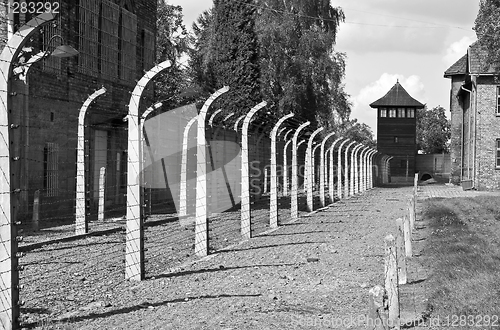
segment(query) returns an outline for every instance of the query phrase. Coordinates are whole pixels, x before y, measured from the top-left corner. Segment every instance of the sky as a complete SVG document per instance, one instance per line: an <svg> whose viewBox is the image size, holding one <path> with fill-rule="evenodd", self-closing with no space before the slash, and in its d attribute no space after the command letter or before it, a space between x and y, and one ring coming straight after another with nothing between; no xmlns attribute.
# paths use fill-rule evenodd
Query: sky
<svg viewBox="0 0 500 330"><path fill-rule="evenodd" d="M345 53L347 58L345 84L345 90L350 96L352 107L351 119L355 118L371 127L376 139L376 111L368 105L385 95L398 80L411 96L431 108L441 106L446 109L449 118L450 94L450 80L443 77L444 71L466 53L467 47L477 39L472 29L479 6L479 0L421 0L417 1L403 0L331 0L332 6L342 8L345 14L345 22L340 24L335 51ZM202 11L212 6L212 0L166 0L170 4L183 6L184 23L188 29Z"/></svg>

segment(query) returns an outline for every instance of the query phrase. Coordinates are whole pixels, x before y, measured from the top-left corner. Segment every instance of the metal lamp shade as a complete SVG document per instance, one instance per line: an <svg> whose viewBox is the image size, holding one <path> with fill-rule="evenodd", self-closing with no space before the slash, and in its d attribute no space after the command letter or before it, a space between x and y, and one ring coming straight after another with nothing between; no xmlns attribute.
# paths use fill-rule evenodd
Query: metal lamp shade
<svg viewBox="0 0 500 330"><path fill-rule="evenodd" d="M68 45L63 45L56 47L56 48L51 54L51 56L57 57L59 58L70 57L78 55L79 52L75 49L72 47Z"/></svg>

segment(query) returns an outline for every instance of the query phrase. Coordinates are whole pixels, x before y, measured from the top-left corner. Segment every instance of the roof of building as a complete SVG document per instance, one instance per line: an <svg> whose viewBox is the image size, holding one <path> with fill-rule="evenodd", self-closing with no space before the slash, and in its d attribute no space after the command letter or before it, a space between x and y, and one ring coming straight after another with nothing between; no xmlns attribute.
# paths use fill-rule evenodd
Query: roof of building
<svg viewBox="0 0 500 330"><path fill-rule="evenodd" d="M449 68L445 72L443 76L448 77L455 75L472 74L487 74L498 73L500 70L496 69L493 65L488 64L487 59L488 53L486 48L480 45L481 44L477 41L469 46L467 53L463 56Z"/></svg>
<svg viewBox="0 0 500 330"><path fill-rule="evenodd" d="M412 97L407 92L398 81L396 83L389 91L386 95L374 102L369 105L373 108L386 107L412 107L423 108L425 104L423 104Z"/></svg>

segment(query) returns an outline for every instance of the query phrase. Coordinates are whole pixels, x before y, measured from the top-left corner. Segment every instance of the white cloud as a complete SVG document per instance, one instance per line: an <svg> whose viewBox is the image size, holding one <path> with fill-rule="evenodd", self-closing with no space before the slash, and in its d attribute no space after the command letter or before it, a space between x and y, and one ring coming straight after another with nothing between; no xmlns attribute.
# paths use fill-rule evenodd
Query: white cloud
<svg viewBox="0 0 500 330"><path fill-rule="evenodd" d="M359 122L365 123L371 127L374 133L374 137L376 138L376 131L377 119L376 110L371 108L369 104L384 96L394 85L399 79L399 82L411 96L422 103L426 103L425 89L420 77L416 75L411 75L407 77L400 74L383 73L378 80L362 88L358 94L350 99L353 103L351 118L357 118Z"/></svg>
<svg viewBox="0 0 500 330"><path fill-rule="evenodd" d="M475 40L467 36L464 36L458 41L453 42L446 50L443 58L443 62L448 66L450 66L460 59L466 53L468 46L472 44Z"/></svg>

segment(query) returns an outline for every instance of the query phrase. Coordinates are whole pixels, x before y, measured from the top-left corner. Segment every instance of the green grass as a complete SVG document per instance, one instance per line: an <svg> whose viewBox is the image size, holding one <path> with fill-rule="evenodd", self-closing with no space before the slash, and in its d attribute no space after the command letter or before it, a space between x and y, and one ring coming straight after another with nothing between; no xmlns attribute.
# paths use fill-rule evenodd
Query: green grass
<svg viewBox="0 0 500 330"><path fill-rule="evenodd" d="M485 197L481 198L437 199L426 201L424 217L428 222L431 232L424 251L424 255L430 262L432 271L428 279L427 287L430 294L428 305L428 309L432 317L438 317L442 320L453 315L471 317L491 315L500 316L500 251L498 243L498 236L489 234L500 231L500 221L498 220L500 212L500 204L497 197ZM467 326L462 329L470 329L478 327ZM489 327L479 327L484 330ZM500 318L498 326L500 329Z"/></svg>

